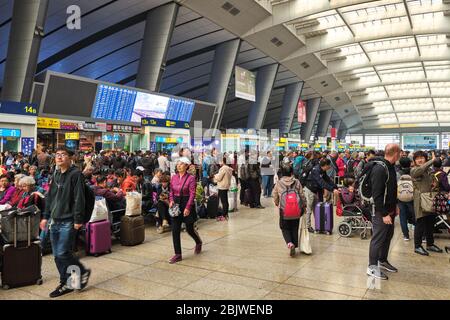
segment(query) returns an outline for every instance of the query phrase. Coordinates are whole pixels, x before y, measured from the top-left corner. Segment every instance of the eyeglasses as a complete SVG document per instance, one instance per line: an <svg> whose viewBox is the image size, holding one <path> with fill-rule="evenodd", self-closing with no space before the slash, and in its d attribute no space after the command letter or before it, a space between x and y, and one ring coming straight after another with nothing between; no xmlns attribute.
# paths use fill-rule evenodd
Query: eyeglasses
<svg viewBox="0 0 450 320"><path fill-rule="evenodd" d="M64 158L70 156L67 154L56 153L55 158Z"/></svg>

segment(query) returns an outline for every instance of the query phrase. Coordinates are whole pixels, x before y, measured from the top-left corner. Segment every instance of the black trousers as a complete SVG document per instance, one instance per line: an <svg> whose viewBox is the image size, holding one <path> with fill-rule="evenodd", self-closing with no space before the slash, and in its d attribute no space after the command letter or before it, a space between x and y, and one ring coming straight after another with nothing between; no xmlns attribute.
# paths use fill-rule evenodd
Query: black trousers
<svg viewBox="0 0 450 320"><path fill-rule="evenodd" d="M218 195L220 200L222 204L223 212L223 216L226 217L228 216L229 207L228 196L228 190L218 190Z"/></svg>
<svg viewBox="0 0 450 320"><path fill-rule="evenodd" d="M379 214L374 216L372 216L373 232L372 238L370 243L369 256L369 265L378 265L378 262L386 262L388 259L388 255L391 241L394 234L394 223L395 217L392 217L392 224L388 225L384 223L382 218Z"/></svg>
<svg viewBox="0 0 450 320"><path fill-rule="evenodd" d="M162 225L163 220L167 220L170 224L171 218L169 214L169 206L164 202L160 200L159 200L157 204L157 209L159 217L157 219L159 223L159 225Z"/></svg>
<svg viewBox="0 0 450 320"><path fill-rule="evenodd" d="M296 248L298 248L299 242L299 225L300 219L290 220L286 220L282 218L281 213L280 215L280 229L282 230L282 234L286 244L290 242L294 244Z"/></svg>
<svg viewBox="0 0 450 320"><path fill-rule="evenodd" d="M183 222L183 215L181 215L181 216L173 218L172 223L172 235L175 254L182 254L181 241L181 226ZM185 223L186 225L186 230L188 234L192 237L196 244L201 244L202 242L200 237L194 227L194 222L189 222L191 223Z"/></svg>
<svg viewBox="0 0 450 320"><path fill-rule="evenodd" d="M240 200L241 204L245 203L245 191L248 187L249 189L247 181L245 181L241 179L240 178L240 183L241 187L240 192Z"/></svg>
<svg viewBox="0 0 450 320"><path fill-rule="evenodd" d="M256 206L254 207L261 205L260 199L261 197L261 187L260 180L258 179L250 179L249 182L249 188L250 188L253 195L253 203L249 205Z"/></svg>
<svg viewBox="0 0 450 320"><path fill-rule="evenodd" d="M432 246L434 243L434 226L436 218L436 216L434 215L430 215L417 219L416 224L414 231L414 236L415 248L422 246L422 241L423 237L425 237L427 242L427 246Z"/></svg>

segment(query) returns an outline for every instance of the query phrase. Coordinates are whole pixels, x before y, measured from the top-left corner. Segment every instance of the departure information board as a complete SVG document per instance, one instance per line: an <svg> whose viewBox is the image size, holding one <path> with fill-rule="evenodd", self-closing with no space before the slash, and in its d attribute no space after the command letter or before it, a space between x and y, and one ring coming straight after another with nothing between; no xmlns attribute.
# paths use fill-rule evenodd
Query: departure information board
<svg viewBox="0 0 450 320"><path fill-rule="evenodd" d="M111 85L99 84L92 113L92 117L96 119L119 121L136 122L140 123L142 118L164 119L185 122L190 122L194 108L195 103L189 100L169 97L147 93Z"/></svg>

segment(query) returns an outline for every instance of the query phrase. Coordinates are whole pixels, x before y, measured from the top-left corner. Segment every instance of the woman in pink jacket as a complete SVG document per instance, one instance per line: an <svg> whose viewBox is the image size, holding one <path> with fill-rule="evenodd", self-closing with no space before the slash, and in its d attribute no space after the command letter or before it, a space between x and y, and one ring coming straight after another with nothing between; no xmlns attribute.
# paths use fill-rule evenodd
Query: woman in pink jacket
<svg viewBox="0 0 450 320"><path fill-rule="evenodd" d="M170 265L182 261L181 237L180 236L182 223L185 223L187 232L194 240L196 244L194 254L199 254L202 249L202 240L194 227L194 223L196 220L196 214L194 201L196 193L196 180L194 176L190 175L187 171L191 163L189 159L182 157L178 159L177 166L177 173L172 177L170 185L170 192L169 196L170 200L169 207L171 208L175 205L179 205L180 213L178 217L172 217L172 235L175 254L169 261Z"/></svg>
<svg viewBox="0 0 450 320"><path fill-rule="evenodd" d="M338 176L340 179L344 177L345 173L346 166L345 163L344 158L343 160L344 154L342 153L340 153L338 159L336 160L336 164L338 168Z"/></svg>
<svg viewBox="0 0 450 320"><path fill-rule="evenodd" d="M12 197L15 191L15 187L10 185L10 183L9 179L7 175L3 175L1 176L0 177L0 205L4 205L5 204L12 199Z"/></svg>

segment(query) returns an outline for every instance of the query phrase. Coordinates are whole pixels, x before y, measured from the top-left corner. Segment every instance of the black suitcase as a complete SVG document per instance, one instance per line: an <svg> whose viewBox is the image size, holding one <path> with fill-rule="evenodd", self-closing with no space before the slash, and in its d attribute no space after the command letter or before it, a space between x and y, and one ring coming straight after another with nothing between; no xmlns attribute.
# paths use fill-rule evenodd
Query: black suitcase
<svg viewBox="0 0 450 320"><path fill-rule="evenodd" d="M41 285L43 281L41 273L42 258L40 242L38 241L31 242L31 223L32 217L28 217L28 241L24 242L17 242L17 219L15 219L14 236L14 241L15 242L3 245L1 252L1 272L2 288L5 289L14 288L36 284Z"/></svg>
<svg viewBox="0 0 450 320"><path fill-rule="evenodd" d="M210 219L214 219L217 217L219 206L219 200L218 196L214 195L208 198L206 212L207 210L207 217Z"/></svg>
<svg viewBox="0 0 450 320"><path fill-rule="evenodd" d="M145 227L144 218L142 215L136 216L126 216L126 215L121 218L120 235L121 246L133 246L141 244L145 241Z"/></svg>

